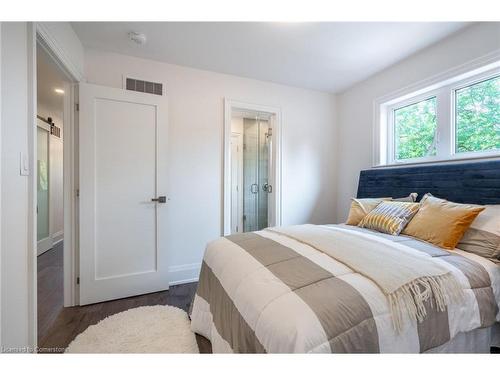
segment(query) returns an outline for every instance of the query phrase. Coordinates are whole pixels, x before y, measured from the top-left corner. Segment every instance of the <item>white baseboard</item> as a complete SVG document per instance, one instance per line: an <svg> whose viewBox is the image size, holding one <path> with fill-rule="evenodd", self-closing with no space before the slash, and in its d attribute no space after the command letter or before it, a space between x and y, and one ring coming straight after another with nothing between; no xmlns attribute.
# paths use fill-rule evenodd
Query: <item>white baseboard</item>
<svg viewBox="0 0 500 375"><path fill-rule="evenodd" d="M57 232L52 235L53 245L54 246L63 240L64 236L64 232L62 230L58 232Z"/></svg>
<svg viewBox="0 0 500 375"><path fill-rule="evenodd" d="M179 285L187 283L196 282L198 281L201 267L201 263L195 263L191 264L187 264L169 267L169 275L170 279L169 286Z"/></svg>
<svg viewBox="0 0 500 375"><path fill-rule="evenodd" d="M51 237L47 237L37 242L37 256L39 256L51 249L53 246L52 238Z"/></svg>
<svg viewBox="0 0 500 375"><path fill-rule="evenodd" d="M64 234L63 236L63 231L60 231L55 233L51 236L45 239L37 242L37 256L41 255L42 254L51 249L63 240Z"/></svg>

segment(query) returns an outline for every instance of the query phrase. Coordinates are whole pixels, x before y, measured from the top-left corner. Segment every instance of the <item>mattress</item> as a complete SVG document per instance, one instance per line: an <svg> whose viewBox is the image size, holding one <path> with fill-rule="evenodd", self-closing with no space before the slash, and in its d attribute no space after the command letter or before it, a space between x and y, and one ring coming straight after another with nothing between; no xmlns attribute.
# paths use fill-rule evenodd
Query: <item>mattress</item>
<svg viewBox="0 0 500 375"><path fill-rule="evenodd" d="M421 321L406 321L401 331L395 330L387 298L374 281L339 261L307 244L268 230L228 236L209 243L205 252L198 287L190 313L192 330L210 340L214 353L400 353L445 352L467 352L484 351L492 342L498 329L496 323L500 321L500 266L484 258L460 250L446 251L407 236L392 236L356 227L340 225L335 227L351 232L354 236L362 236L400 248L425 256L449 270L461 285L464 297L459 303L449 303L444 311L440 311L429 302L427 316Z"/></svg>

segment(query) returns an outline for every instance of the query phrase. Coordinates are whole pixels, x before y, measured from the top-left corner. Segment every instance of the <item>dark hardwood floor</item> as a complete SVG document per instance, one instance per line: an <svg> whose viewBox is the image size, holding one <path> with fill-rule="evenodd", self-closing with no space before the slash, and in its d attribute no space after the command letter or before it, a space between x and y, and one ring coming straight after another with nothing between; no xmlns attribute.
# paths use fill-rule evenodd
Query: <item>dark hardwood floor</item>
<svg viewBox="0 0 500 375"><path fill-rule="evenodd" d="M53 248L44 253L37 258L37 276L38 286L37 290L38 308L38 342L46 336L50 328L57 318L63 307L63 244L61 241Z"/></svg>
<svg viewBox="0 0 500 375"><path fill-rule="evenodd" d="M38 257L38 320L39 324L38 339L39 351L43 353L62 352L76 336L90 326L109 316L135 307L151 305L172 305L187 311L195 294L197 283L193 283L173 286L167 291L154 293L84 306L63 308L63 286L62 245L45 253ZM208 340L196 334L199 348L201 353L211 353L211 345Z"/></svg>

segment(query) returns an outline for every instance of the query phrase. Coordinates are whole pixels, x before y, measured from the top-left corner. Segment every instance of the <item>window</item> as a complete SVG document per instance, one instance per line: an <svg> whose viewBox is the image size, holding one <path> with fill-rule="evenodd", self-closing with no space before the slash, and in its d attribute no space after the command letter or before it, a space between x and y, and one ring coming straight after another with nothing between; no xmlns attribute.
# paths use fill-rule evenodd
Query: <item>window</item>
<svg viewBox="0 0 500 375"><path fill-rule="evenodd" d="M499 76L459 89L455 91L456 152L458 153L483 151L490 150L500 150L500 76Z"/></svg>
<svg viewBox="0 0 500 375"><path fill-rule="evenodd" d="M436 115L436 97L431 98L394 110L395 137L396 143L395 149L396 153L395 158L398 160L412 159L436 155L437 122Z"/></svg>
<svg viewBox="0 0 500 375"><path fill-rule="evenodd" d="M381 100L376 103L376 146L375 165L389 165L403 163L417 163L482 157L500 157L500 60L494 63L469 72L465 71L454 76L449 76L426 87L408 92L393 99Z"/></svg>

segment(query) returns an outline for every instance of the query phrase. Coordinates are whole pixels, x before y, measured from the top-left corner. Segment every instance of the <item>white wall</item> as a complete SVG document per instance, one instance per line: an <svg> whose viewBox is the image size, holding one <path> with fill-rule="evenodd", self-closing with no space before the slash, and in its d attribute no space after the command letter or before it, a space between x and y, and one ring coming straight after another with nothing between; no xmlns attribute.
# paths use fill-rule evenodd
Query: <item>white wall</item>
<svg viewBox="0 0 500 375"><path fill-rule="evenodd" d="M169 232L170 265L173 272L173 282L196 277L206 243L221 235L223 99L226 98L281 108L283 117L282 124L283 133L282 170L283 224L306 223L330 223L335 221L335 113L334 98L331 94L295 88L254 80L177 66L143 59L92 50L87 50L85 56L85 73L89 83L122 88L122 73L136 78L164 82L168 97L169 109L170 200L168 204L170 215L169 225L161 229Z"/></svg>
<svg viewBox="0 0 500 375"><path fill-rule="evenodd" d="M28 153L28 91L27 38L28 32L26 23L4 23L2 25L1 65L2 73L1 92L2 107L1 120L2 125L1 166L1 182L2 186L1 197L2 204L1 217L1 249L2 253L1 274L1 306L2 346L7 347L20 347L27 346L30 341L28 325L29 316L28 275L29 248L28 243L28 178L20 175L20 152Z"/></svg>
<svg viewBox="0 0 500 375"><path fill-rule="evenodd" d="M58 106L56 107L48 105L43 98L38 97L37 106L37 114L45 118L51 117L56 126L61 127L61 135L64 129L63 124L63 102L61 101L60 107Z"/></svg>
<svg viewBox="0 0 500 375"><path fill-rule="evenodd" d="M337 96L338 128L338 156L337 217L341 222L346 219L350 203L350 198L355 196L360 170L371 167L372 163L373 144L372 139L373 113L373 103L375 99L445 71L492 52L500 49L500 25L496 23L484 23L473 25L379 73L372 77L358 84Z"/></svg>

